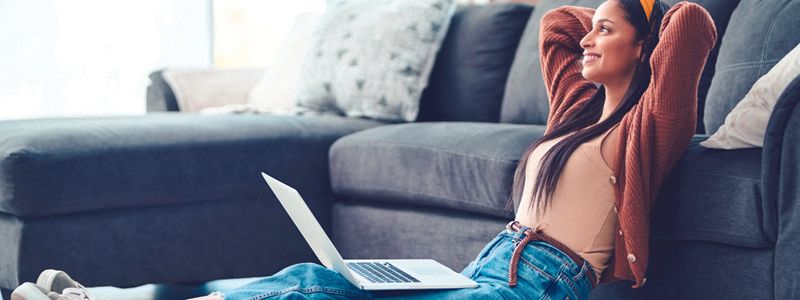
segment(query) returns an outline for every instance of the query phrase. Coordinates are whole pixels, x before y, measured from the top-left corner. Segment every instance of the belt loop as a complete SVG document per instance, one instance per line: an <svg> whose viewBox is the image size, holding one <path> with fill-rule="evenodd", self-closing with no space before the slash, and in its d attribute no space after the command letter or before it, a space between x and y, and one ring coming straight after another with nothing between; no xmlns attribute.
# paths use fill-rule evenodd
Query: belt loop
<svg viewBox="0 0 800 300"><path fill-rule="evenodd" d="M514 231L514 228L512 228L516 225L518 225L519 221L515 220L510 222L506 225L506 229L513 231Z"/></svg>
<svg viewBox="0 0 800 300"><path fill-rule="evenodd" d="M517 233L519 236L523 236L530 235L533 233L533 229L529 227L525 226L521 226L523 227L520 227Z"/></svg>

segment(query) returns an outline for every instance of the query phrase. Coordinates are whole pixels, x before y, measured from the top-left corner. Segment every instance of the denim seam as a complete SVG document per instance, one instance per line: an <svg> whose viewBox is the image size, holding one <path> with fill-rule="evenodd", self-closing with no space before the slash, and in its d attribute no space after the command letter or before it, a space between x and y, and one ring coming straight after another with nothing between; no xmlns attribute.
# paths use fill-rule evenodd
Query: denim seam
<svg viewBox="0 0 800 300"><path fill-rule="evenodd" d="M520 260L531 268L536 272L541 274L551 281L551 282L556 280L556 278L537 267L531 262L520 256Z"/></svg>
<svg viewBox="0 0 800 300"><path fill-rule="evenodd" d="M580 293L578 289L575 285L573 281L570 280L569 276L568 276L563 273L562 272L559 276L559 279L563 279L563 283L564 281L569 287L572 291L575 296L577 297L581 294Z"/></svg>
<svg viewBox="0 0 800 300"><path fill-rule="evenodd" d="M370 299L362 295L344 290L323 287L319 286L315 286L306 288L300 288L298 285L278 291L274 291L260 294L250 298L250 300L260 300L279 295L282 295L291 292L297 292L305 294L315 293L322 292L327 294L331 294L345 296L352 299Z"/></svg>
<svg viewBox="0 0 800 300"><path fill-rule="evenodd" d="M479 274L481 269L485 266L485 262L487 258L491 256L498 251L499 251L498 248L499 244L503 242L502 239L498 239L493 245L491 245L489 250L481 256L479 255L475 268L473 272L473 276Z"/></svg>
<svg viewBox="0 0 800 300"><path fill-rule="evenodd" d="M553 288L557 285L556 281L551 281L547 288L544 291L540 300L548 300L553 299L550 297L550 293Z"/></svg>
<svg viewBox="0 0 800 300"><path fill-rule="evenodd" d="M580 270L579 271L575 276L571 276L574 281L578 281L584 275L588 277L589 276L584 273L591 271L591 272L595 272L594 271L590 264L586 261L584 261L584 263Z"/></svg>
<svg viewBox="0 0 800 300"><path fill-rule="evenodd" d="M506 300L510 300L504 293L500 292L500 290L505 289L507 289L507 286L495 284L489 283L489 286L492 286L496 291L497 289L498 293L502 299Z"/></svg>
<svg viewBox="0 0 800 300"><path fill-rule="evenodd" d="M570 266L570 268L573 268L572 266L574 263L571 258L566 259L562 258L560 254L560 250L555 250L550 247L555 247L543 241L540 241L543 243L548 245L540 247L542 249L547 251L548 256L550 256L555 259L556 259L561 262L562 266ZM574 268L576 269L581 269L578 267Z"/></svg>

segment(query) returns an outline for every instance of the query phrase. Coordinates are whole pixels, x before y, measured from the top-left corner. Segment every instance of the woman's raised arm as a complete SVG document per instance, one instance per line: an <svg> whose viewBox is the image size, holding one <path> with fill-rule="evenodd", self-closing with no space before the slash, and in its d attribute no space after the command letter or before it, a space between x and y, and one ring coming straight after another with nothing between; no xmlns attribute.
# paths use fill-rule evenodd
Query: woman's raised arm
<svg viewBox="0 0 800 300"><path fill-rule="evenodd" d="M597 88L593 83L582 76L582 67L580 62L583 52L580 41L592 28L591 21L595 9L571 6L562 6L548 12L542 17L539 36L540 58L544 81L548 94L550 109L547 126L549 131L552 126L570 118L579 108L576 103L585 102L596 92Z"/></svg>
<svg viewBox="0 0 800 300"><path fill-rule="evenodd" d="M691 115L696 117L697 91L701 74L708 56L715 44L717 39L716 29L713 20L706 10L696 4L683 1L670 8L663 18L660 29L660 40L654 50L650 60L652 72L650 83L642 98L646 111L662 117L669 117Z"/></svg>
<svg viewBox="0 0 800 300"><path fill-rule="evenodd" d="M705 9L698 5L684 1L673 6L663 17L660 29L660 40L654 50L650 60L652 70L651 81L640 102L650 121L643 130L648 130L655 138L652 147L653 157L667 158L654 160L651 168L656 174L652 178L664 178L674 164L682 155L695 131L697 119L697 96L699 80L707 58L717 39L716 29L713 20ZM655 181L651 185L657 188L660 183Z"/></svg>

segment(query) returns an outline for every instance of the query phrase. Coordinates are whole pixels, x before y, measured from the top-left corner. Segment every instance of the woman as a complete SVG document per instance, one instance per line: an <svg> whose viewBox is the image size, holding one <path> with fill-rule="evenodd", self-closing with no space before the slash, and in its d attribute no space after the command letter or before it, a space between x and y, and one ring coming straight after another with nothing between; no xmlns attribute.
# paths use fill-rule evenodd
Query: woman
<svg viewBox="0 0 800 300"><path fill-rule="evenodd" d="M697 85L707 57L716 42L716 32L712 19L702 7L688 2L679 3L670 9L661 1L609 0L596 8L562 7L546 13L541 20L540 53L551 109L545 134L530 146L523 156L515 174L511 200L519 205L515 219L461 272L481 284L478 288L470 289L402 293L394 296L431 299L450 298L539 298L547 294L554 299L584 299L596 284L624 279L634 281L636 289L644 284L648 255L648 213L662 180L687 147L696 125ZM228 299L255 298L293 286L334 288L348 297L374 298L388 295L358 290L334 272L314 264L291 266L274 276L257 281L226 294ZM331 278L337 279L329 285L317 284ZM311 288L306 296L321 295ZM304 292L297 290L282 295Z"/></svg>
<svg viewBox="0 0 800 300"><path fill-rule="evenodd" d="M486 246L461 273L479 283L479 288L385 293L359 290L334 271L316 264L299 264L226 293L217 293L196 299L268 299L302 297L317 298L370 298L392 297L435 299L493 298L508 299L552 298L557 299L586 299L591 289L600 283L631 279L634 289L644 285L648 258L648 213L663 179L687 147L696 125L697 86L705 61L716 40L716 30L708 13L696 4L681 2L670 8L658 0L608 0L595 9L565 6L546 13L541 20L540 53L551 109L545 134L527 148L515 173L510 203L518 205L516 218Z"/></svg>

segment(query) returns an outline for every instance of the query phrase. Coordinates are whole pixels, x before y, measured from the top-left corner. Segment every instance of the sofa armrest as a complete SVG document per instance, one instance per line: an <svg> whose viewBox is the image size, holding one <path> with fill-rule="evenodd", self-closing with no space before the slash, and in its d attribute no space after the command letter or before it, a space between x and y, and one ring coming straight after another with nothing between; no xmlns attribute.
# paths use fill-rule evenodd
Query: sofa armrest
<svg viewBox="0 0 800 300"><path fill-rule="evenodd" d="M233 69L200 68L196 69L164 69L153 72L149 76L151 82L147 89L147 112L177 111L194 112L204 108L234 104L245 104L252 89L262 76L265 70L264 68L239 68Z"/></svg>
<svg viewBox="0 0 800 300"><path fill-rule="evenodd" d="M763 211L766 220L772 220L774 231L766 234L773 234L776 242L775 253L775 299L800 299L800 293L800 277L796 276L796 272L800 269L800 262L797 258L797 249L800 249L800 206L797 202L800 198L800 107L800 77L796 77L789 85L780 97L774 108L767 127L764 143L762 166L763 174L762 179L764 204Z"/></svg>
<svg viewBox="0 0 800 300"><path fill-rule="evenodd" d="M173 91L163 76L163 69L152 72L149 76L150 84L147 88L146 101L146 108L147 112L178 111L178 104Z"/></svg>

